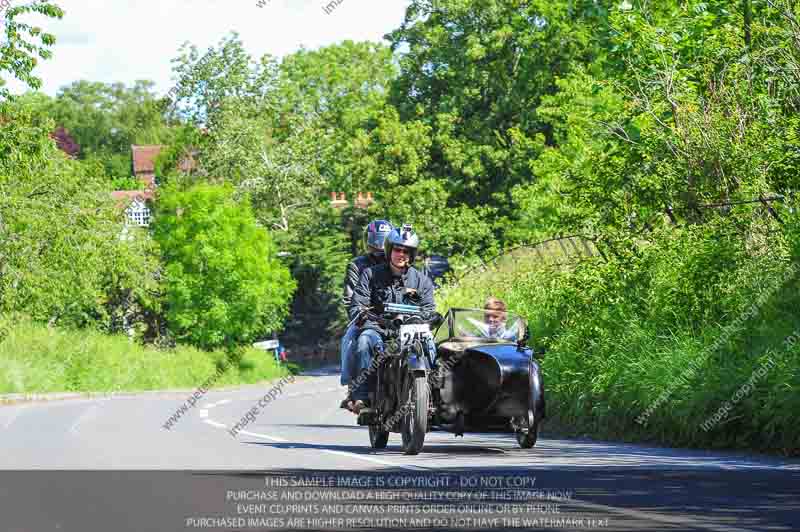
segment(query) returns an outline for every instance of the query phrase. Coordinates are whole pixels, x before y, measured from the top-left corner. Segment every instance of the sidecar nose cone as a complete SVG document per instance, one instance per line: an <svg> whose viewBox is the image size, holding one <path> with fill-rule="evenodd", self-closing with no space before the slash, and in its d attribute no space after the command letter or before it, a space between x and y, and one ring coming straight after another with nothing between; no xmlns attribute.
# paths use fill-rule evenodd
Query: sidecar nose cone
<svg viewBox="0 0 800 532"><path fill-rule="evenodd" d="M484 353L478 352L467 352L460 364L456 368L456 380L461 384L463 392L462 398L468 411L477 412L488 408L495 399L501 387L501 369L496 359Z"/></svg>

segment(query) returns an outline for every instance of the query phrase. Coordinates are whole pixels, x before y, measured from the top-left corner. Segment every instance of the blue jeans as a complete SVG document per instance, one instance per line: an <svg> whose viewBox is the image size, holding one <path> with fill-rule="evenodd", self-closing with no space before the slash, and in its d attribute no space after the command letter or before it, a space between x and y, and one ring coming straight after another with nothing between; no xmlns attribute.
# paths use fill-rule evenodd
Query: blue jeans
<svg viewBox="0 0 800 532"><path fill-rule="evenodd" d="M372 351L378 347L383 348L383 341L379 333L370 329L362 331L358 338L356 344L354 365L352 367L357 376L351 384L351 396L353 400L360 400L365 401L368 399L369 388L368 383L371 378L374 378L375 369L370 367L372 359Z"/></svg>
<svg viewBox="0 0 800 532"><path fill-rule="evenodd" d="M353 356L356 342L360 329L352 323L347 329L345 334L342 338L340 345L341 369L340 384L344 386L349 384L352 379Z"/></svg>

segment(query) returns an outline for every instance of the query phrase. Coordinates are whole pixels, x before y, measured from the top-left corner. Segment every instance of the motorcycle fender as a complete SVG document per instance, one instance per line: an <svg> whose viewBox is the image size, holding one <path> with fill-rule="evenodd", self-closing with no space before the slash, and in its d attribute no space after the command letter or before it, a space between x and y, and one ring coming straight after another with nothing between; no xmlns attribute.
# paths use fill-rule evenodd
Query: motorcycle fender
<svg viewBox="0 0 800 532"><path fill-rule="evenodd" d="M529 378L532 408L535 418L543 419L546 417L545 410L544 391L542 375L538 363L532 359L529 368Z"/></svg>
<svg viewBox="0 0 800 532"><path fill-rule="evenodd" d="M428 364L426 358L415 353L409 353L407 360L408 368L410 372L416 376L425 376L428 374L429 370Z"/></svg>

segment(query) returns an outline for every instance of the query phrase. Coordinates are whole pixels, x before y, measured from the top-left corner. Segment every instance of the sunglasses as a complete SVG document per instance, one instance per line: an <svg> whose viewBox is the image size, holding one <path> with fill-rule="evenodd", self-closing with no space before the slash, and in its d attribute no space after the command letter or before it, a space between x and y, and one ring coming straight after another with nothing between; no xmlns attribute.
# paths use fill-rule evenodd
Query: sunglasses
<svg viewBox="0 0 800 532"><path fill-rule="evenodd" d="M392 249L393 254L395 252L401 253L406 255L410 255L411 251L408 249L403 247L395 246Z"/></svg>

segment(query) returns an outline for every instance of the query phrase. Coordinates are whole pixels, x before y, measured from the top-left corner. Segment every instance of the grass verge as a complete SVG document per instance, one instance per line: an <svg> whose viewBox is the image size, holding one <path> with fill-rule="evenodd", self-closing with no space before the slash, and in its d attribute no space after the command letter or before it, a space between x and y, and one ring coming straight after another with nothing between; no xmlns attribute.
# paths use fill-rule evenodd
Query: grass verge
<svg viewBox="0 0 800 532"><path fill-rule="evenodd" d="M682 447L746 449L793 456L800 456L800 426L796 421L800 405L800 263L793 236L773 235L758 242L732 233L730 223L723 221L716 225L664 229L630 254L604 260L596 256L571 267L545 265L534 254L516 259L513 267L499 268L468 277L437 291L439 310L455 307L480 307L489 294L499 297L528 320L533 343L549 348L542 362L547 396L549 427L563 434L663 444Z"/></svg>
<svg viewBox="0 0 800 532"><path fill-rule="evenodd" d="M123 336L112 336L94 331L70 331L51 328L35 323L28 319L17 316L0 318L0 393L92 392L137 391L196 387L214 375L225 359L223 352L205 352L189 347L181 347L167 351L142 346ZM288 375L289 368L276 364L271 354L248 348L237 366L231 366L215 380L215 386L255 383Z"/></svg>

